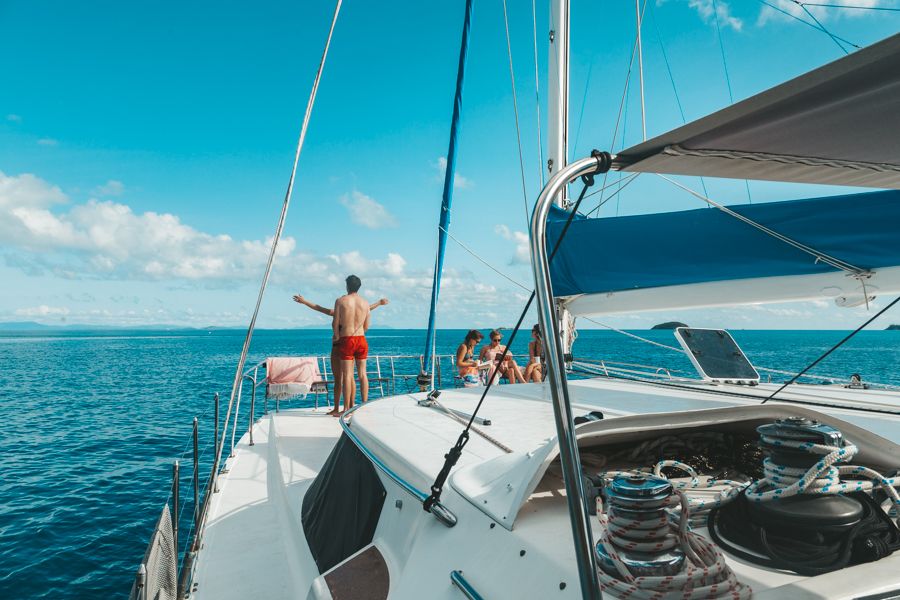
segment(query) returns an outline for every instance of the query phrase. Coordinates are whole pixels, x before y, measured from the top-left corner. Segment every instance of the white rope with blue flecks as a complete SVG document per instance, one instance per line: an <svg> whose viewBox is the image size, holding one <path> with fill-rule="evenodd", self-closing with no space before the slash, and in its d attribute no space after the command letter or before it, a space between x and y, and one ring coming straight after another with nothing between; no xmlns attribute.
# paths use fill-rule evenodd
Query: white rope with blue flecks
<svg viewBox="0 0 900 600"><path fill-rule="evenodd" d="M748 500L754 502L763 502L791 497L801 494L836 494L856 492L872 493L879 486L888 496L886 503L893 505L892 515L900 512L900 495L895 488L900 486L900 477L887 477L869 467L837 464L851 460L858 452L857 446L847 442L843 447L781 439L762 435L761 440L772 446L805 451L823 457L808 469L789 467L777 464L770 458L764 459L764 477L756 481L748 487L745 494Z"/></svg>

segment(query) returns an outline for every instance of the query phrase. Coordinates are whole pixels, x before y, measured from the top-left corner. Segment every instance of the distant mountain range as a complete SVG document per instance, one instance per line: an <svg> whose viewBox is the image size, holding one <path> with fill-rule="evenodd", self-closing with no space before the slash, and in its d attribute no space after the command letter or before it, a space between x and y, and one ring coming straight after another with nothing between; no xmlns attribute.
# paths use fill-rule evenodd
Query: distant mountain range
<svg viewBox="0 0 900 600"><path fill-rule="evenodd" d="M168 324L136 325L108 325L78 324L50 325L29 321L19 321L17 322L0 322L0 331L7 332L76 331L119 330L138 331L214 331L245 330L245 327L226 327L218 326L196 327ZM331 330L327 324L312 324L294 327L286 327L285 329ZM377 329L394 329L386 326L381 326ZM258 327L259 330L264 330L269 328Z"/></svg>

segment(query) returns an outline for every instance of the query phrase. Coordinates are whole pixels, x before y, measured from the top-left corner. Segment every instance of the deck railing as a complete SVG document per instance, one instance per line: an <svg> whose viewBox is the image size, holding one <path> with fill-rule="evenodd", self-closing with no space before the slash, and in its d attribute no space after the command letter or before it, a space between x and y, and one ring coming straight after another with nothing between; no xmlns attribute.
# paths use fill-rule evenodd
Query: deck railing
<svg viewBox="0 0 900 600"><path fill-rule="evenodd" d="M265 395L261 414L257 409L257 390L267 383L264 360L245 370L236 397L234 414L221 424L219 394L213 395L213 438L201 444L201 424L197 417L193 419L192 438L186 447L193 450L190 470L175 460L170 495L164 506L147 552L138 570L131 596L135 600L145 598L148 591L159 588L160 582L153 580L159 570L149 557L154 547L157 554L173 554L177 576L177 596L174 589L171 595L181 598L190 596L197 553L201 547L211 500L218 489L218 475L227 472L228 463L219 452L227 451L232 458L239 434L247 432L249 445L253 445L253 427L259 415L269 413L269 402ZM396 354L392 355L372 355L367 362L370 395L375 398L418 391L417 377L422 367L423 355ZM604 377L662 381L697 380L696 373L645 364L580 358L570 364L569 377L574 378ZM313 405L318 408L322 395L326 403L333 402L333 372L330 356L315 356L322 379L313 384L308 395L313 397ZM435 355L434 383L437 388L459 387L463 384L457 373L454 354ZM181 494L182 478L190 482L191 494L189 504L183 501L189 497ZM240 413L241 404L248 392L249 387L249 411L242 417ZM831 383L837 383L837 378L809 375L811 379ZM208 456L208 448L214 448L211 468L200 462ZM514 355L522 368L528 360L528 356ZM758 368L769 373L786 374L790 372ZM165 530L167 525L171 513L171 536ZM274 411L279 412L281 400L275 400ZM210 468L208 476L201 477L200 470ZM230 437L230 445L219 443ZM895 385L878 386L896 390Z"/></svg>
<svg viewBox="0 0 900 600"><path fill-rule="evenodd" d="M201 547L212 497L218 490L218 475L227 472L228 463L219 452L221 440L230 438L227 448L229 458L233 456L239 433L248 433L248 444L253 445L253 426L259 416L257 408L257 390L266 384L265 361L261 361L244 371L235 401L234 414L221 424L219 394L213 395L213 438L201 444L202 427L197 417L193 419L191 437L186 447L193 449L190 471L175 461L169 499L164 504L162 512L171 515L172 536L160 536L155 529L150 546L171 538L160 551L166 554L173 554L177 576L177 589L169 592L172 597L185 598L190 596L197 554ZM367 362L370 396L378 397L418 391L417 378L422 367L423 355L396 354L392 355L372 355ZM326 402L333 401L333 372L330 356L315 356L322 379L312 385L308 396L312 396L314 406L318 408L321 396ZM437 388L456 387L462 385L455 366L455 354L435 355L434 381ZM153 580L155 573L148 568L147 556L139 566L131 596L132 600L142 600L150 589L157 589L159 582ZM209 448L213 448L212 467L207 476L201 478L202 460ZM186 506L181 493L182 478L190 481L192 503ZM250 409L242 418L240 411L242 399L246 405L245 395L249 395ZM261 415L269 412L269 400L265 395ZM282 400L275 399L274 410L279 411ZM190 516L187 523L183 523L182 514ZM527 360L527 356L518 355L518 360ZM180 535L184 529L188 529L185 536ZM159 522L167 522L161 516Z"/></svg>

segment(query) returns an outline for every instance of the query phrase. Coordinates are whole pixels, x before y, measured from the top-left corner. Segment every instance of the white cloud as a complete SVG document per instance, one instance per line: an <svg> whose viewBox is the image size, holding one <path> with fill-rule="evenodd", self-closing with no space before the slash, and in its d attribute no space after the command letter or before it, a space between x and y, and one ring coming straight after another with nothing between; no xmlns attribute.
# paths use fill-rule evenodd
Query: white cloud
<svg viewBox="0 0 900 600"><path fill-rule="evenodd" d="M58 141L54 139L50 138L41 138L37 140L37 145L48 146L58 146Z"/></svg>
<svg viewBox="0 0 900 600"><path fill-rule="evenodd" d="M718 16L719 24L721 28L729 27L736 31L741 31L743 26L743 20L732 15L730 5L724 0L688 0L689 7L695 10L706 23L713 24Z"/></svg>
<svg viewBox="0 0 900 600"><path fill-rule="evenodd" d="M372 198L358 191L354 190L350 195L344 195L340 200L341 204L346 207L353 222L359 225L372 229L377 229L398 226L395 217L381 204L376 201Z"/></svg>
<svg viewBox="0 0 900 600"><path fill-rule="evenodd" d="M859 10L836 9L823 6L805 5L806 10L793 0L770 0L770 3L784 13L764 4L760 12L757 24L764 25L771 20L776 19L789 20L793 21L785 12L803 20L815 24L806 11L813 15L816 20L823 22L844 17L852 18L857 17L872 16L872 11ZM871 7L894 6L895 2L891 0L854 0L853 5L861 7Z"/></svg>
<svg viewBox="0 0 900 600"><path fill-rule="evenodd" d="M125 187L121 181L115 180L109 180L104 184L93 189L92 193L99 196L113 196L115 197L120 196L124 193Z"/></svg>
<svg viewBox="0 0 900 600"><path fill-rule="evenodd" d="M509 263L510 264L530 264L529 235L520 231L514 231L504 224L495 225L494 231L504 239L514 242L515 246L514 254Z"/></svg>
<svg viewBox="0 0 900 600"><path fill-rule="evenodd" d="M11 122L19 123L22 122L22 118L20 115L16 114L8 114L7 116L6 114L6 119Z"/></svg>
<svg viewBox="0 0 900 600"><path fill-rule="evenodd" d="M7 316L25 317L50 320L64 317L70 322L104 324L176 323L198 325L219 324L236 325L245 322L249 308L238 308L236 297L253 290L263 272L271 240L245 240L203 232L182 222L177 215L152 212L136 213L126 203L93 199L83 203L73 202L57 187L33 175L10 176L0 172L0 260L29 276L50 276L74 298L83 292L82 280L95 280L114 296L66 313L59 302L32 289L35 307L27 308L10 307ZM296 307L284 290L306 293L323 303L343 289L345 277L352 272L362 278L364 296L371 299L387 295L392 303L378 314L378 322L401 326L423 326L426 318L433 276L431 260L418 261L421 267L411 266L403 255L393 252L376 255L355 250L321 256L298 248L295 240L289 236L280 242L267 301L294 324L319 322ZM444 271L440 308L445 326L492 327L511 319L509 303L515 292L503 281L478 278L471 271L449 267ZM118 296L135 295L134 285L147 285L161 293L178 293L176 306L119 301ZM181 292L216 287L223 298L232 297L232 313L225 314L219 301L194 305ZM506 230L511 240L526 241L523 233Z"/></svg>
<svg viewBox="0 0 900 600"><path fill-rule="evenodd" d="M436 181L443 183L446 176L447 162L447 158L442 156L437 159L433 166L438 172L435 178ZM454 190L464 190L472 188L474 185L472 181L458 172L454 173Z"/></svg>
<svg viewBox="0 0 900 600"><path fill-rule="evenodd" d="M65 316L69 314L70 310L65 307L53 307L45 305L40 305L38 306L18 309L14 311L15 316L28 317L40 317Z"/></svg>

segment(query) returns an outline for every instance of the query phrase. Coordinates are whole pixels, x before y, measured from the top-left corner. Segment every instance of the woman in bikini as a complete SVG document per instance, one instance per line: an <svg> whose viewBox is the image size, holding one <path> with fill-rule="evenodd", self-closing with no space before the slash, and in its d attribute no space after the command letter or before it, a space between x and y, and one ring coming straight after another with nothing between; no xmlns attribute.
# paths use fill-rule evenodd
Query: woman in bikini
<svg viewBox="0 0 900 600"><path fill-rule="evenodd" d="M507 354L502 363L498 362L506 347L499 342L502 340L502 333L498 330L492 330L490 334L491 343L482 349L478 360L490 362L494 367L490 373L489 377L493 377L495 373L499 373L500 377L508 379L509 383L527 383L511 354Z"/></svg>
<svg viewBox="0 0 900 600"><path fill-rule="evenodd" d="M459 370L459 375L465 387L472 387L480 385L479 370L478 362L474 360L474 349L481 341L484 337L479 330L470 330L467 334L463 343L457 348L456 355L456 365Z"/></svg>
<svg viewBox="0 0 900 600"><path fill-rule="evenodd" d="M543 361L543 346L539 324L535 324L532 330L532 340L529 344L529 362L526 367L524 377L526 381L540 383L543 379L543 373L542 369Z"/></svg>

